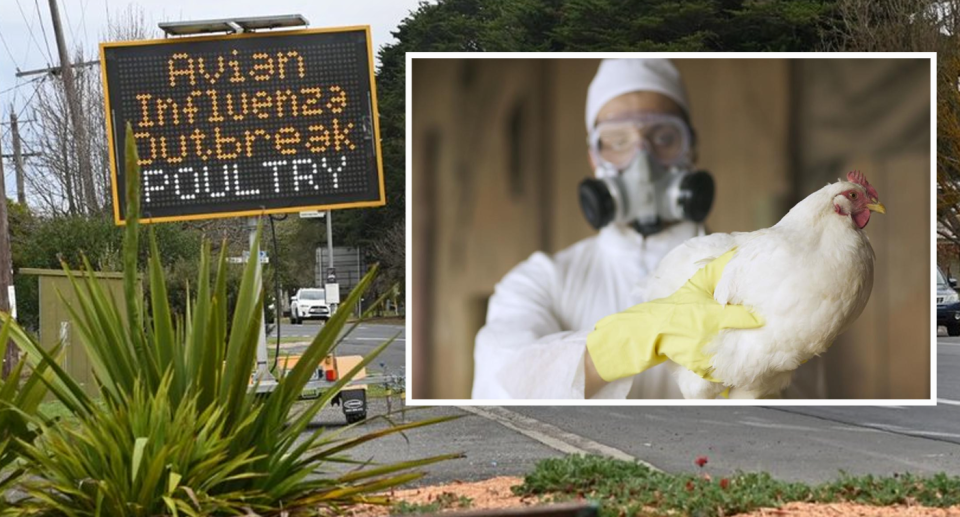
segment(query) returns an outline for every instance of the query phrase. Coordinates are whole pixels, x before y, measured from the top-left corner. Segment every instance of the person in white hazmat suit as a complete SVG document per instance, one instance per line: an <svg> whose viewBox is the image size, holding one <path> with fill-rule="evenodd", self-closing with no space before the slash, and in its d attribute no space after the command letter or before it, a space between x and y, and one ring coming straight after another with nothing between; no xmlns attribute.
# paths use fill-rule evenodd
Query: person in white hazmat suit
<svg viewBox="0 0 960 517"><path fill-rule="evenodd" d="M632 293L636 285L655 269L661 259L674 247L704 231L700 223L706 217L713 199L713 182L706 172L691 172L696 152L686 92L679 72L670 61L661 59L604 59L588 89L586 112L589 154L597 179L585 180L580 187L581 206L589 222L600 231L551 257L539 251L509 272L496 287L489 302L486 323L475 339L473 399L683 398L664 363L633 376L604 384L597 392L585 393L585 379L593 364L585 365L586 338L599 320L641 302ZM824 397L823 370L818 360L799 371L791 395L805 398Z"/></svg>

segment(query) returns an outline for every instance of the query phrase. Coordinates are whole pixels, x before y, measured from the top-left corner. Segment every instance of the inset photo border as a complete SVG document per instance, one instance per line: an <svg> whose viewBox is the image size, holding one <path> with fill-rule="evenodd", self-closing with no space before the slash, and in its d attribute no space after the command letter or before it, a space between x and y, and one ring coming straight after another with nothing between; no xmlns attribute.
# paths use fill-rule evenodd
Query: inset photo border
<svg viewBox="0 0 960 517"><path fill-rule="evenodd" d="M411 405L596 405L929 406L937 404L937 267L935 198L937 54L931 53L415 53L406 54L406 402Z"/></svg>

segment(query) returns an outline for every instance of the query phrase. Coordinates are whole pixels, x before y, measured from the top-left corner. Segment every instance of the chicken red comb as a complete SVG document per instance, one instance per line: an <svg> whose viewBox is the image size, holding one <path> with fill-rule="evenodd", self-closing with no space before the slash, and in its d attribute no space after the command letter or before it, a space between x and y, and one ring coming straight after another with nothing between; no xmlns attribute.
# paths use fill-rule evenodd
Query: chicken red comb
<svg viewBox="0 0 960 517"><path fill-rule="evenodd" d="M855 183L863 187L871 198L875 200L879 199L878 193L874 187L870 185L863 173L859 171L850 171L847 175L848 181Z"/></svg>

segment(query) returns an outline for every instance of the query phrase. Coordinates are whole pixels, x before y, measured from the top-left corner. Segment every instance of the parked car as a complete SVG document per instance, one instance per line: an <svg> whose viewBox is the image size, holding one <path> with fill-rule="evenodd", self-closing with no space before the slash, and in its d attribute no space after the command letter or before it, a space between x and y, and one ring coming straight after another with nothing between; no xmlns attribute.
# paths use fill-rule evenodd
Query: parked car
<svg viewBox="0 0 960 517"><path fill-rule="evenodd" d="M955 278L947 278L938 266L937 271L937 291L936 295L937 307L937 325L946 327L949 336L956 336L960 335L960 297L956 291L957 281Z"/></svg>
<svg viewBox="0 0 960 517"><path fill-rule="evenodd" d="M326 301L324 289L316 288L305 288L299 289L291 299L290 314L291 323L298 324L304 320L313 319L327 321L332 313Z"/></svg>

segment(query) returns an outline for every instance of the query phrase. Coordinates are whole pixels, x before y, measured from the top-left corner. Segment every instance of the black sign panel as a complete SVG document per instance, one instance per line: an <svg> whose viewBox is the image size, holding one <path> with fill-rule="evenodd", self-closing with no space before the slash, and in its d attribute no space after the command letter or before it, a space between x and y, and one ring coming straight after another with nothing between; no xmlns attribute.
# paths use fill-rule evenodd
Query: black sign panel
<svg viewBox="0 0 960 517"><path fill-rule="evenodd" d="M369 26L100 44L101 50L113 179L114 218L121 225L125 214L124 128L129 121L134 131L141 168L141 201L143 222L258 215L268 213L383 205L385 202Z"/></svg>

